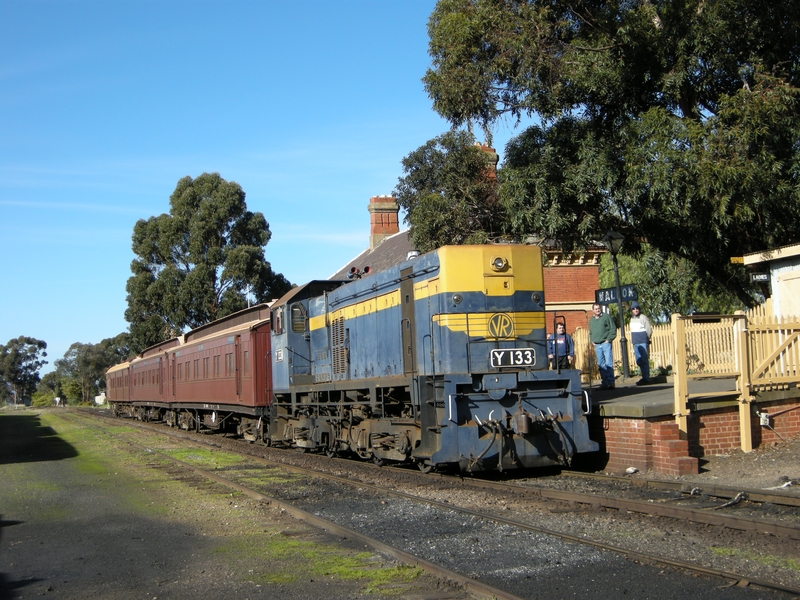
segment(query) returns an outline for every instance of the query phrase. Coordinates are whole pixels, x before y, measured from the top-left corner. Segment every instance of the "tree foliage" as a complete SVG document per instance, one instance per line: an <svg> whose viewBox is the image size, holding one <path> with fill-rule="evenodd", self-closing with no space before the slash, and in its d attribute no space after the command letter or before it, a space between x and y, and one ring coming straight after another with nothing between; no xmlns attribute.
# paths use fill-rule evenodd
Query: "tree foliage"
<svg viewBox="0 0 800 600"><path fill-rule="evenodd" d="M186 176L180 180L170 198L170 213L136 222L132 238L135 258L131 265L132 275L127 282L128 302L125 318L130 324L132 349L139 351L158 342L246 307L249 293L259 302L278 297L290 289L290 284L283 275L274 273L264 255L264 247L272 236L263 213L247 211L244 192L238 184L226 181L216 173L205 173L194 179Z"/></svg>
<svg viewBox="0 0 800 600"><path fill-rule="evenodd" d="M428 142L405 157L402 162L405 176L400 178L394 194L399 204L406 212L406 219L411 225L411 238L416 248L425 252L445 244L460 244L483 243L501 233L503 217L497 198L498 183L495 168L498 156L477 144L472 134L464 131L450 131Z"/></svg>
<svg viewBox="0 0 800 600"><path fill-rule="evenodd" d="M35 391L40 378L39 371L48 361L42 359L47 356L46 350L47 346L46 342L27 336L21 336L15 339L11 339L6 345L0 345L0 393L6 401L12 391L17 401L21 403Z"/></svg>
<svg viewBox="0 0 800 600"><path fill-rule="evenodd" d="M644 243L636 254L617 256L621 284L635 284L638 294L638 300L644 313L654 321L668 322L672 313L689 314L696 311L730 314L745 307L729 289L712 281L705 282L698 276L697 269L688 261L673 254L666 254L658 251ZM610 288L615 286L615 279L612 257L608 254L602 256L600 264L599 282L600 288ZM612 304L609 309L616 316L617 308L616 304ZM630 313L623 316L626 323L630 320Z"/></svg>
<svg viewBox="0 0 800 600"><path fill-rule="evenodd" d="M40 381L37 386L37 390L33 398L38 397L41 399L47 398L47 404L51 404L54 398L64 396L61 384L61 376L58 372L58 370L53 370L42 376ZM35 405L42 405L40 403Z"/></svg>
<svg viewBox="0 0 800 600"><path fill-rule="evenodd" d="M508 144L498 194L508 216L507 233L519 237L531 234L556 240L568 249L599 239L612 226L627 237L625 252L639 253L637 240L646 241L664 255L684 259L706 281L712 280L736 293L743 303L755 298L742 273L731 268L730 257L796 242L800 232L800 121L797 102L800 77L800 3L788 0L765 3L752 0L637 0L554 2L531 0L439 0L429 22L431 66L423 81L437 111L455 126L476 123L488 131L499 118L533 116L539 121Z"/></svg>
<svg viewBox="0 0 800 600"><path fill-rule="evenodd" d="M123 332L115 337L104 339L99 344L83 343L77 342L72 344L62 358L55 361L55 376L47 381L48 387L52 389L54 394L60 389L69 400L89 404L99 392L105 389L105 373L107 369L127 358L129 354L130 334Z"/></svg>

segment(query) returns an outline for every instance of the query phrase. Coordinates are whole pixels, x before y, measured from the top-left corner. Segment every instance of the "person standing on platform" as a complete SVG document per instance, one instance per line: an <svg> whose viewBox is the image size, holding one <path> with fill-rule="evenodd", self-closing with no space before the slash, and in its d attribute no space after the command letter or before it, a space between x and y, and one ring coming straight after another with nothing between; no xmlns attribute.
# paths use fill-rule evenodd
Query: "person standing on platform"
<svg viewBox="0 0 800 600"><path fill-rule="evenodd" d="M548 335L547 344L548 357L551 369L567 369L571 368L574 361L574 342L572 337L565 332L565 327L564 323L557 323L556 328L556 333Z"/></svg>
<svg viewBox="0 0 800 600"><path fill-rule="evenodd" d="M631 302L632 317L630 321L631 342L633 346L634 356L641 373L641 378L635 385L647 385L651 383L650 379L649 356L649 346L652 335L652 326L648 317L643 314L637 301Z"/></svg>
<svg viewBox="0 0 800 600"><path fill-rule="evenodd" d="M602 312L601 304L595 303L593 307L593 314L589 321L589 333L590 341L594 346L601 378L600 389L615 389L615 383L612 346L611 342L617 337L617 327L610 314Z"/></svg>

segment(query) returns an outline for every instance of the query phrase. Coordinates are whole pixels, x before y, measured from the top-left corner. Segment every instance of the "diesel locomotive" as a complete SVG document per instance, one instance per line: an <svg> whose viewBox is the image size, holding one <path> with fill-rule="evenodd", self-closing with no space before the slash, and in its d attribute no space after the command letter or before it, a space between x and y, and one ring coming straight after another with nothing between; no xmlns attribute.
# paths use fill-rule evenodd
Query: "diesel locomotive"
<svg viewBox="0 0 800 600"><path fill-rule="evenodd" d="M589 439L587 418L591 405L577 370L549 370L545 342L545 312L541 250L533 245L446 246L371 275L354 271L352 280L310 281L273 303L250 308L153 347L128 362L113 367L107 374L108 398L114 413L190 429L237 433L249 441L336 455L353 455L377 462L414 462L422 471L453 466L464 471L499 470L569 464L576 454L596 451L599 445Z"/></svg>

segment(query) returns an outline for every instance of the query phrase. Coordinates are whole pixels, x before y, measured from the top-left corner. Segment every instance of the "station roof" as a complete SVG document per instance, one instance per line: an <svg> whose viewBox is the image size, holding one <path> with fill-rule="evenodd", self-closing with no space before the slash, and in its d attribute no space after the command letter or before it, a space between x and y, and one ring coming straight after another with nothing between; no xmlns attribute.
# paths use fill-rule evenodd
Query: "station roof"
<svg viewBox="0 0 800 600"><path fill-rule="evenodd" d="M750 265L790 258L800 256L800 244L793 244L769 250L761 251L744 255L743 260L745 265Z"/></svg>

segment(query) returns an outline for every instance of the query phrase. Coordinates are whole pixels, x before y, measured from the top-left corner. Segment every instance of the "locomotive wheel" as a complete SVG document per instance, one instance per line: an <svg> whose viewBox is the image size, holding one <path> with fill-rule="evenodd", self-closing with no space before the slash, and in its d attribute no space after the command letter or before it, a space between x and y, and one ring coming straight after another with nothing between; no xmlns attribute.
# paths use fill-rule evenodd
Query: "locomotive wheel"
<svg viewBox="0 0 800 600"><path fill-rule="evenodd" d="M421 472L426 474L431 472L434 468L433 465L426 464L423 460L420 460L415 463Z"/></svg>

